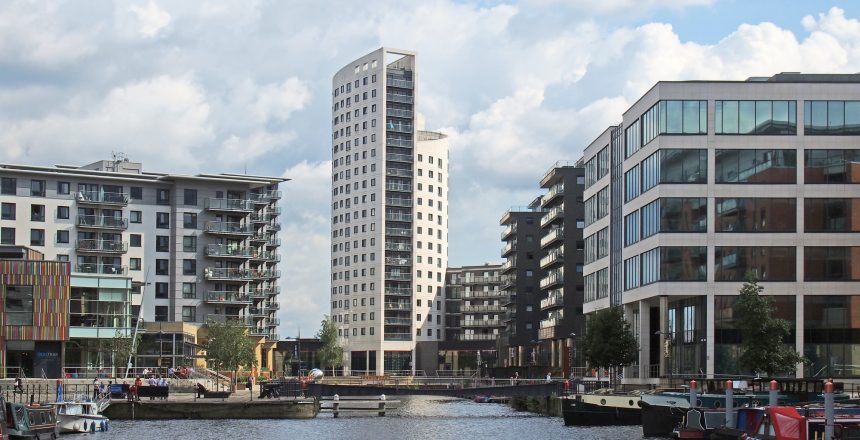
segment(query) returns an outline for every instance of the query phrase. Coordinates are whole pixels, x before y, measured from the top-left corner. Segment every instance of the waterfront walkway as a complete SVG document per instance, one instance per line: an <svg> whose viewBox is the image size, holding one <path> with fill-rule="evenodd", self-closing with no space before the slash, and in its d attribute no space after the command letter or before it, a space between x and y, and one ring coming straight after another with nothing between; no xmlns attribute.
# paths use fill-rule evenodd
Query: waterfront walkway
<svg viewBox="0 0 860 440"><path fill-rule="evenodd" d="M423 395L461 397L485 396L486 395L511 397L518 396L542 396L561 395L563 391L563 384L559 382L539 383L532 383L517 385L511 385L509 380L498 380L496 385L487 385L471 387L465 387L434 385L349 385L322 383L312 383L308 385L307 395L316 397L337 395L344 396L378 396L382 394L389 395Z"/></svg>

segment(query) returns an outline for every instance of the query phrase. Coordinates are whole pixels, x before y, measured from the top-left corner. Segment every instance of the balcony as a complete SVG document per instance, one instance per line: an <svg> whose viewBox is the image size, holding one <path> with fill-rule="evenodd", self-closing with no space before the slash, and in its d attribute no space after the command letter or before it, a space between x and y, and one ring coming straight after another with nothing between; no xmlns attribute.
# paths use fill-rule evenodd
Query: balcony
<svg viewBox="0 0 860 440"><path fill-rule="evenodd" d="M397 228L385 228L385 235L389 236L402 237L411 237L412 233L411 229Z"/></svg>
<svg viewBox="0 0 860 440"><path fill-rule="evenodd" d="M564 277L563 271L557 269L549 272L547 276L541 279L540 284L540 289L545 289L563 283Z"/></svg>
<svg viewBox="0 0 860 440"><path fill-rule="evenodd" d="M249 317L245 316L234 315L214 314L207 314L206 317L207 322L215 322L222 323L228 321L232 321L240 323L245 326L250 327L254 325L253 319Z"/></svg>
<svg viewBox="0 0 860 440"><path fill-rule="evenodd" d="M549 291L547 297L542 299L540 303L540 308L542 311L556 308L561 307L564 305L563 291L560 289L556 289Z"/></svg>
<svg viewBox="0 0 860 440"><path fill-rule="evenodd" d="M280 318L276 318L278 317L274 318L270 318L268 324L269 327L275 327L281 324Z"/></svg>
<svg viewBox="0 0 860 440"><path fill-rule="evenodd" d="M459 334L459 340L464 341L495 341L501 336L497 334Z"/></svg>
<svg viewBox="0 0 860 440"><path fill-rule="evenodd" d="M414 126L411 124L401 123L397 123L389 120L386 124L386 130L393 132L397 132L411 134L414 130Z"/></svg>
<svg viewBox="0 0 860 440"><path fill-rule="evenodd" d="M386 317L384 320L384 324L387 325L411 326L411 318L403 318Z"/></svg>
<svg viewBox="0 0 860 440"><path fill-rule="evenodd" d="M384 341L411 341L412 335L411 333L399 333L385 332L384 337Z"/></svg>
<svg viewBox="0 0 860 440"><path fill-rule="evenodd" d="M252 257L252 250L249 248L218 244L210 244L206 246L205 251L206 256L210 257L227 258L247 259Z"/></svg>
<svg viewBox="0 0 860 440"><path fill-rule="evenodd" d="M540 329L546 328L553 327L561 325L563 318L564 313L562 309L557 311L549 312L547 318L540 321Z"/></svg>
<svg viewBox="0 0 860 440"><path fill-rule="evenodd" d="M500 290L503 290L511 288L515 286L517 279L516 275L517 274L513 273L512 274L502 277L502 280L500 286Z"/></svg>
<svg viewBox="0 0 860 440"><path fill-rule="evenodd" d="M281 273L277 270L245 270L245 277L248 279L258 280L267 279L271 279L280 278Z"/></svg>
<svg viewBox="0 0 860 440"><path fill-rule="evenodd" d="M271 233L273 232L277 232L281 231L282 227L280 223L271 223L273 224L269 224L265 225L265 229L266 231Z"/></svg>
<svg viewBox="0 0 860 440"><path fill-rule="evenodd" d="M392 77L387 77L386 80L388 86L407 89L414 89L414 82L409 80L396 79Z"/></svg>
<svg viewBox="0 0 860 440"><path fill-rule="evenodd" d="M394 221L411 222L413 217L412 218L412 214L407 214L396 212L386 212L385 220L390 221Z"/></svg>
<svg viewBox="0 0 860 440"><path fill-rule="evenodd" d="M551 187L549 191L542 197L541 204L543 206L549 205L550 203L558 197L564 195L564 185L560 183Z"/></svg>
<svg viewBox="0 0 860 440"><path fill-rule="evenodd" d="M508 258L501 266L500 271L501 273L505 273L510 271L516 269L516 258Z"/></svg>
<svg viewBox="0 0 860 440"><path fill-rule="evenodd" d="M559 247L550 252L544 257L540 261L540 268L543 269L557 263L563 262L564 251L564 247Z"/></svg>
<svg viewBox="0 0 860 440"><path fill-rule="evenodd" d="M280 310L280 303L278 302L270 302L265 305L265 309L268 311L275 311Z"/></svg>
<svg viewBox="0 0 860 440"><path fill-rule="evenodd" d="M272 220L276 218L276 216L266 213L267 214L258 213L254 213L250 215L250 221L254 223L267 223Z"/></svg>
<svg viewBox="0 0 860 440"><path fill-rule="evenodd" d="M272 251L253 251L250 257L253 260L257 260L264 261L272 263L279 262L281 261L281 257L279 253Z"/></svg>
<svg viewBox="0 0 860 440"><path fill-rule="evenodd" d="M516 241L512 241L510 242L509 242L503 247L501 251L501 255L502 257L506 257L515 251L516 249L517 242Z"/></svg>
<svg viewBox="0 0 860 440"><path fill-rule="evenodd" d="M563 240L564 236L564 228L556 228L551 230L545 236L541 238L540 244L542 248L548 247L551 244L559 240Z"/></svg>
<svg viewBox="0 0 860 440"><path fill-rule="evenodd" d="M467 299L472 298L501 298L506 296L506 292L499 290L491 290L487 291L479 290L474 290L470 291L464 291L460 296Z"/></svg>
<svg viewBox="0 0 860 440"><path fill-rule="evenodd" d="M504 325L501 319L479 319L477 320L465 320L461 321L461 327L499 327Z"/></svg>
<svg viewBox="0 0 860 440"><path fill-rule="evenodd" d="M411 281L412 277L411 273L403 273L385 272L385 280L402 281Z"/></svg>
<svg viewBox="0 0 860 440"><path fill-rule="evenodd" d="M259 307L251 307L247 308L247 314L254 317L255 318L262 318L267 316L267 312L263 308Z"/></svg>
<svg viewBox="0 0 860 440"><path fill-rule="evenodd" d="M386 112L387 116L403 118L414 118L414 113L410 110L399 109L393 108L386 108Z"/></svg>
<svg viewBox="0 0 860 440"><path fill-rule="evenodd" d="M407 243L399 243L385 242L385 250L396 251L412 251L412 245Z"/></svg>
<svg viewBox="0 0 860 440"><path fill-rule="evenodd" d="M540 328L538 331L538 339L553 339L557 337L557 333L559 333L559 326L551 326L553 327Z"/></svg>
<svg viewBox="0 0 860 440"><path fill-rule="evenodd" d="M386 171L386 175L390 176L405 177L413 177L413 171L407 169L393 168L387 167Z"/></svg>
<svg viewBox="0 0 860 440"><path fill-rule="evenodd" d="M268 239L268 235L262 234L254 234L248 239L252 242L264 243L269 240Z"/></svg>
<svg viewBox="0 0 860 440"><path fill-rule="evenodd" d="M128 242L108 240L86 239L77 240L76 245L76 250L79 252L104 253L123 253L127 252L128 246Z"/></svg>
<svg viewBox="0 0 860 440"><path fill-rule="evenodd" d="M412 288L392 287L385 287L384 291L385 295L402 296L412 296Z"/></svg>
<svg viewBox="0 0 860 440"><path fill-rule="evenodd" d="M411 184L403 184L390 182L386 184L386 189L390 191L408 192L412 192L413 188Z"/></svg>
<svg viewBox="0 0 860 440"><path fill-rule="evenodd" d="M413 202L411 198L388 198L388 196L385 200L385 204L389 206L406 207L413 207Z"/></svg>
<svg viewBox="0 0 860 440"><path fill-rule="evenodd" d="M251 297L247 294L235 291L211 290L206 293L206 303L223 304L251 304Z"/></svg>
<svg viewBox="0 0 860 440"><path fill-rule="evenodd" d="M206 210L215 211L245 212L249 212L253 210L253 204L250 200L237 199L215 198L206 198L204 202L204 206Z"/></svg>
<svg viewBox="0 0 860 440"><path fill-rule="evenodd" d="M222 268L208 267L204 269L204 276L206 280L214 281L218 280L227 281L247 281L250 277L250 271L245 269L233 268Z"/></svg>
<svg viewBox="0 0 860 440"><path fill-rule="evenodd" d="M506 308L502 304L488 305L484 304L482 305L462 305L460 309L460 313L502 313L506 312Z"/></svg>
<svg viewBox="0 0 860 440"><path fill-rule="evenodd" d="M501 239L502 241L506 241L511 235L515 234L517 230L517 226L516 223L514 223L509 225L502 231L501 235Z"/></svg>
<svg viewBox="0 0 860 440"><path fill-rule="evenodd" d="M500 276L474 276L469 278L465 279L464 284L481 284L496 283L500 282Z"/></svg>
<svg viewBox="0 0 860 440"><path fill-rule="evenodd" d="M78 215L76 223L79 228L101 229L122 230L128 229L128 220L124 218L90 215Z"/></svg>
<svg viewBox="0 0 860 440"><path fill-rule="evenodd" d="M413 148L413 141L408 139L390 138L386 138L386 146L393 147L409 148Z"/></svg>
<svg viewBox="0 0 860 440"><path fill-rule="evenodd" d="M247 225L243 225L237 222L206 221L204 227L204 231L210 234L217 235L226 235L245 236L253 234L253 230Z"/></svg>
<svg viewBox="0 0 860 440"><path fill-rule="evenodd" d="M564 203L559 205L549 210L541 219L541 227L545 227L555 221L564 218Z"/></svg>
<svg viewBox="0 0 860 440"><path fill-rule="evenodd" d="M385 265L400 266L411 266L411 259L407 258L391 257L385 257Z"/></svg>
<svg viewBox="0 0 860 440"><path fill-rule="evenodd" d="M266 298L270 296L274 296L279 295L280 291L279 287L272 288L262 288L250 289L247 294L252 298Z"/></svg>
<svg viewBox="0 0 860 440"><path fill-rule="evenodd" d="M388 101L402 103L411 104L414 100L413 96L409 95L393 93L386 93L386 100Z"/></svg>
<svg viewBox="0 0 860 440"><path fill-rule="evenodd" d="M384 310L395 311L411 311L412 307L411 302L385 302L384 306Z"/></svg>
<svg viewBox="0 0 860 440"><path fill-rule="evenodd" d="M391 161L398 162L402 162L413 163L413 156L410 154L388 153L386 156L386 160Z"/></svg>
<svg viewBox="0 0 860 440"><path fill-rule="evenodd" d="M120 275L127 275L127 266L107 264L84 263L75 265L75 272L79 273L90 274Z"/></svg>
<svg viewBox="0 0 860 440"><path fill-rule="evenodd" d="M268 336L268 328L254 327L248 333L252 336L260 336L264 337Z"/></svg>
<svg viewBox="0 0 860 440"><path fill-rule="evenodd" d="M124 206L128 204L129 200L129 195L126 193L89 191L79 191L76 195L76 199L79 204L102 205L107 205Z"/></svg>
<svg viewBox="0 0 860 440"><path fill-rule="evenodd" d="M277 247L281 245L281 240L278 238L269 238L265 243L267 247Z"/></svg>
<svg viewBox="0 0 860 440"><path fill-rule="evenodd" d="M252 203L259 204L268 204L273 200L277 200L281 198L281 191L268 191L257 193L252 193L248 196Z"/></svg>

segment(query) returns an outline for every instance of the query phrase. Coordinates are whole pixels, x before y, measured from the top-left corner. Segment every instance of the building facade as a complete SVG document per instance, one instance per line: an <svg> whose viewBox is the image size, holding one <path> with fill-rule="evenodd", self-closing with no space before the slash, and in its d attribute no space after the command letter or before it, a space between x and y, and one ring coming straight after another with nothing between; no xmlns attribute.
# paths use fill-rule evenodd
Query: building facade
<svg viewBox="0 0 860 440"><path fill-rule="evenodd" d="M502 256L506 260L501 266L501 288L506 299L505 327L501 344L504 354L500 364L505 367L523 367L537 364L538 331L541 318L540 304L542 297L540 289L540 261L546 256L540 245L541 229L541 220L545 213L541 203L542 197L538 197L526 207L512 207L500 218L500 225L505 227L500 235L503 242Z"/></svg>
<svg viewBox="0 0 860 440"><path fill-rule="evenodd" d="M860 280L860 231L851 211L860 197L856 164L860 155L856 142L860 133L860 75L810 75L786 73L770 77L736 81L659 82L624 113L621 125L608 128L583 152L586 169L585 308L586 313L615 304L623 307L640 343L639 363L625 370L626 381L653 381L672 375L741 373L737 362L740 338L732 310L746 273L752 273L776 303L777 315L791 323L791 338L785 341L810 360L809 365L798 365L797 376L845 377L857 375L860 317L855 281Z"/></svg>
<svg viewBox="0 0 860 440"><path fill-rule="evenodd" d="M448 144L445 134L423 131L423 121L417 113L416 56L414 52L381 48L348 64L334 76L332 96L332 201L331 318L336 321L341 342L345 348L344 367L346 372L378 374L415 371L417 343L442 340L444 326L433 304L442 299L447 253Z"/></svg>
<svg viewBox="0 0 860 440"><path fill-rule="evenodd" d="M102 280L115 276L127 277L132 281L131 316L147 322L180 322L201 325L206 322L232 319L244 321L253 337L270 342L278 338L278 285L280 193L278 186L284 178L230 174L182 175L144 171L141 164L121 158L82 166L59 165L52 167L0 164L0 206L0 244L27 245L45 254L48 259L69 262L75 279L81 281L80 298L72 297L72 307L93 307L111 309L107 316L97 312L108 329L127 328L119 308L128 300L113 289L124 289ZM91 313L82 311L82 333L91 325ZM79 367L90 364L89 360L80 359Z"/></svg>

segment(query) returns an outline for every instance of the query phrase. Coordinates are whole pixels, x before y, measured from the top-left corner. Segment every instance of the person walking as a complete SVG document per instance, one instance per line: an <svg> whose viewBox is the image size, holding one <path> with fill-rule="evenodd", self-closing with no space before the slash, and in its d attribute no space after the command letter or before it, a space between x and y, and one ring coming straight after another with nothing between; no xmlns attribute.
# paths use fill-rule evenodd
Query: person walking
<svg viewBox="0 0 860 440"><path fill-rule="evenodd" d="M58 402L62 402L64 397L63 394L63 381L61 378L57 378L56 381L56 401Z"/></svg>
<svg viewBox="0 0 860 440"><path fill-rule="evenodd" d="M98 377L95 377L93 381L93 395L92 399L93 401L98 400L101 381Z"/></svg>

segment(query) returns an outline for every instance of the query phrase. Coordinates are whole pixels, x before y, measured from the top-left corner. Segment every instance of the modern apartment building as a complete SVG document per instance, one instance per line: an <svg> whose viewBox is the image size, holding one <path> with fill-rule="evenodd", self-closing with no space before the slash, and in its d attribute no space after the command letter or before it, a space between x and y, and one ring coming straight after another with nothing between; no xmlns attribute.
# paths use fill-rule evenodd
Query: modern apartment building
<svg viewBox="0 0 860 440"><path fill-rule="evenodd" d="M378 374L415 371L417 343L442 340L444 324L434 318L443 312L435 310L435 304L442 299L447 253L448 144L445 134L424 131L422 118L417 112L417 57L414 52L381 48L348 64L334 76L332 96L332 204L331 317L336 321L345 351L344 367L347 372Z"/></svg>
<svg viewBox="0 0 860 440"><path fill-rule="evenodd" d="M818 377L856 376L860 358L860 299L854 285L860 278L860 226L853 218L860 198L857 139L860 134L860 75L815 75L784 73L767 78L751 78L745 81L690 81L658 83L625 112L620 125L607 129L584 152L586 199L585 253L586 313L612 305L621 305L640 342L639 362L624 373L627 381L655 381L668 375L738 374L739 337L733 307L746 272L752 272L775 302L778 316L791 322L792 334L788 342L812 362L798 366L797 374Z"/></svg>
<svg viewBox="0 0 860 440"><path fill-rule="evenodd" d="M501 254L506 260L501 266L501 288L507 298L505 324L501 345L504 352L500 360L501 367L523 367L537 364L538 332L541 317L540 304L542 297L540 289L540 262L546 254L540 247L541 227L541 220L545 213L539 196L533 201L527 207L512 207L501 216L500 225L504 227L500 237L504 243Z"/></svg>
<svg viewBox="0 0 860 440"><path fill-rule="evenodd" d="M444 305L444 313L445 337L438 347L439 370L463 372L464 371L475 371L484 366L495 366L497 362L499 342L504 332L507 297L506 293L500 289L500 265L485 264L477 266L452 267L447 269L444 302L437 302L436 320L441 318L437 311Z"/></svg>
<svg viewBox="0 0 860 440"><path fill-rule="evenodd" d="M583 298L584 290L583 272L584 260L583 248L584 206L583 201L584 169L571 162L557 162L545 173L540 182L540 187L546 190L541 200L541 206L545 211L540 220L540 245L543 255L539 262L541 276L540 280L541 298L540 303L541 317L538 333L541 349L542 364L562 370L565 376L569 375L571 366L578 365L579 357L574 358L576 340L584 334Z"/></svg>
<svg viewBox="0 0 860 440"><path fill-rule="evenodd" d="M231 174L209 174L187 175L144 171L141 164L122 159L96 162L85 166L56 165L52 167L0 164L0 206L0 244L27 245L43 253L47 259L70 262L73 278L85 279L87 275L120 275L129 277L135 285L131 315L147 322L169 322L202 323L230 319L240 320L248 326L252 335L262 342L277 339L278 282L280 193L278 185L284 178ZM80 292L83 296L104 298L97 284ZM73 290L72 307L77 304Z"/></svg>

